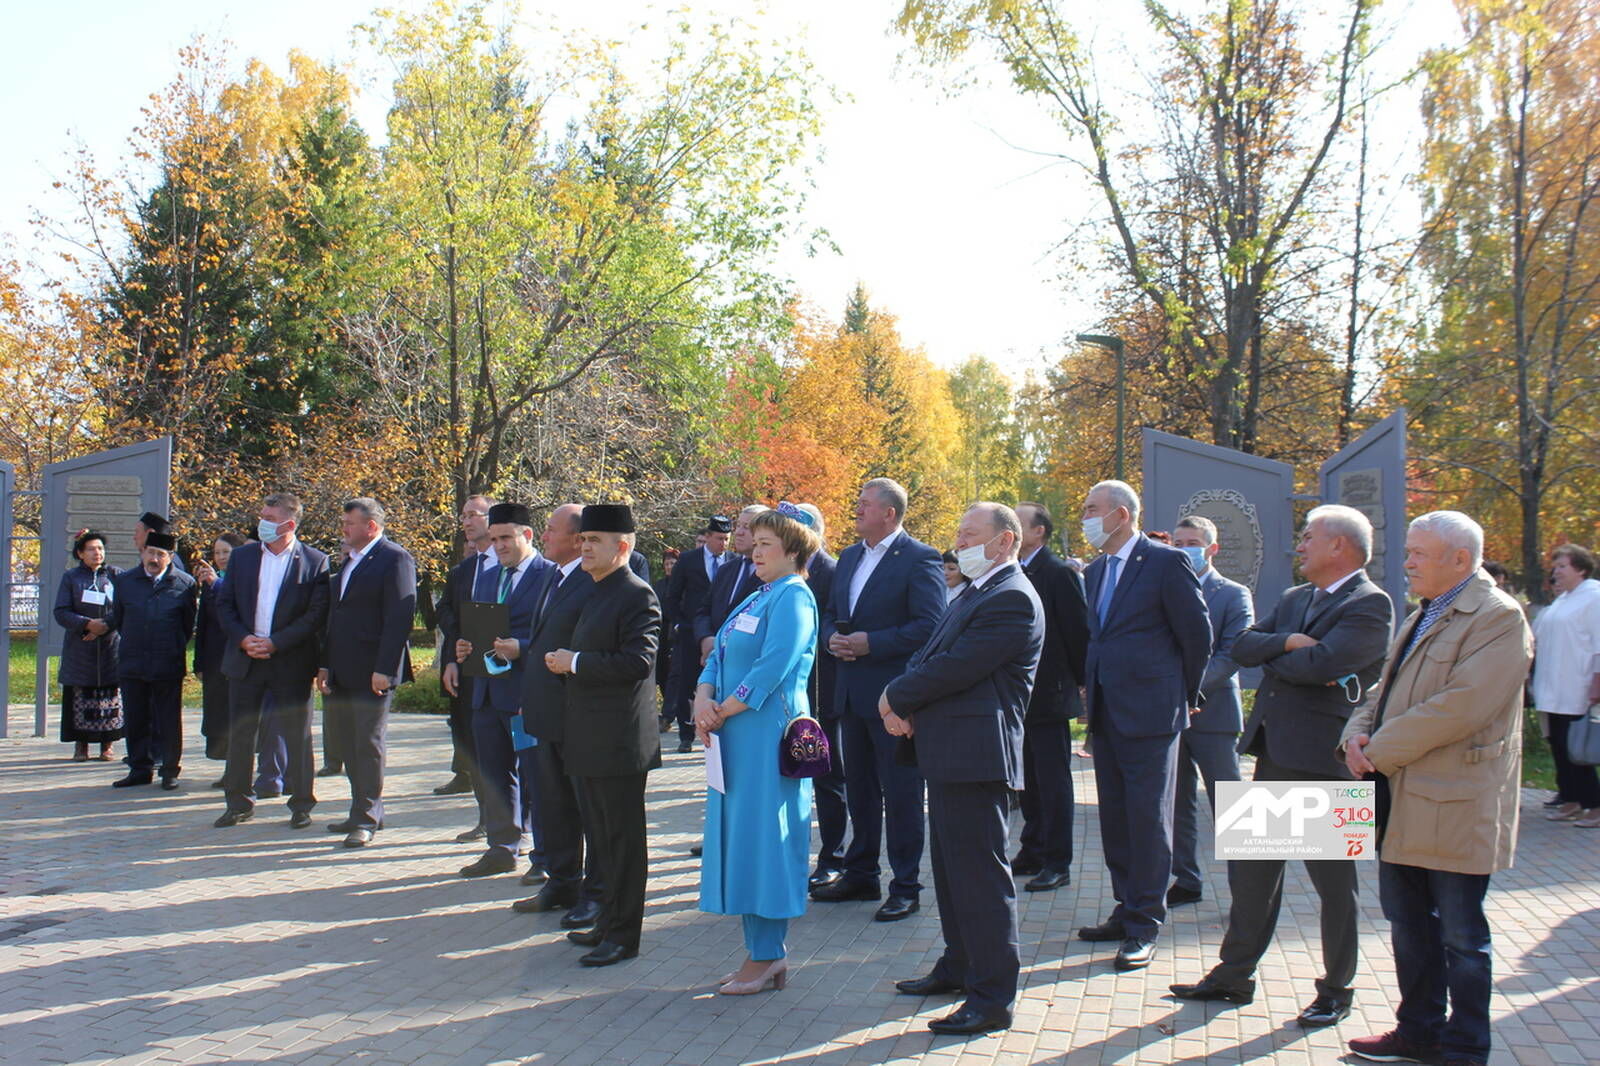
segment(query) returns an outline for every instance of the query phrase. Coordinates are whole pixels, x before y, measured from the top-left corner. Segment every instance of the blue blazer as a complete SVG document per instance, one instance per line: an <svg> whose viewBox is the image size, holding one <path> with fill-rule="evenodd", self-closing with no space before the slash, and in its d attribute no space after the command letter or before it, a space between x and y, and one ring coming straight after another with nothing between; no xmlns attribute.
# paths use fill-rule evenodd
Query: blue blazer
<svg viewBox="0 0 1600 1066"><path fill-rule="evenodd" d="M370 692L371 674L380 673L390 676L394 685L412 680L408 641L416 610L416 567L411 554L381 533L354 567L340 596L346 566L330 577L328 621L323 658L334 686L357 693Z"/></svg>
<svg viewBox="0 0 1600 1066"><path fill-rule="evenodd" d="M859 542L845 549L837 560L832 593L823 615L822 646L837 632L837 621L848 617L853 631L868 633L870 654L854 661L836 660L835 704L840 714L847 710L876 721L878 700L885 687L903 672L911 656L926 642L945 610L945 590L940 552L902 532L869 576L851 615L849 597L851 582L865 547Z"/></svg>
<svg viewBox="0 0 1600 1066"><path fill-rule="evenodd" d="M1222 576L1211 566L1199 578L1212 629L1212 649L1201 683L1201 691L1204 701L1201 713L1190 718L1189 728L1201 732L1237 735L1244 725L1238 674L1239 666L1230 655L1239 636L1253 623L1253 608L1249 591L1246 587Z"/></svg>
<svg viewBox="0 0 1600 1066"><path fill-rule="evenodd" d="M919 769L930 782L1005 782L1013 789L1023 788L1022 752L1025 716L1045 638L1045 613L1039 596L1018 565L1009 562L980 587L967 589L952 603L925 645L911 658L907 671L887 686L890 708L915 724L912 744Z"/></svg>
<svg viewBox="0 0 1600 1066"><path fill-rule="evenodd" d="M706 572L706 548L700 546L681 555L670 577L665 598L661 604L663 616L670 619L677 627L677 638L685 642L697 644L699 639L694 636L694 620L710 593L711 579Z"/></svg>
<svg viewBox="0 0 1600 1066"><path fill-rule="evenodd" d="M1100 589L1108 567L1104 554L1090 563L1085 574L1090 636L1086 659L1086 685L1091 730L1100 728L1103 714L1113 717L1118 731L1133 738L1179 734L1188 724L1190 708L1202 705L1201 683L1211 651L1210 620L1197 578L1181 550L1153 541L1140 532L1120 574L1104 627L1099 620Z"/></svg>
<svg viewBox="0 0 1600 1066"><path fill-rule="evenodd" d="M270 635L276 650L267 661L250 658L239 645L245 637L253 635L258 594L260 562L264 546L257 540L238 547L230 558L226 576L216 584L216 616L225 641L220 663L225 678L268 685L309 682L319 666L321 630L328 611L329 567L328 556L296 539L290 550L291 557L275 604Z"/></svg>
<svg viewBox="0 0 1600 1066"><path fill-rule="evenodd" d="M523 674L528 665L532 626L536 606L540 603L546 584L543 572L554 566L537 551L506 602L510 610L509 630L503 637L516 636L519 646L519 657L510 661L511 670L493 677L472 677L471 705L474 709L488 707L509 716L521 710ZM481 572L471 599L480 602L495 602L504 566L497 565ZM475 649L473 655L482 656L489 649ZM537 666L545 670L542 660ZM453 656L453 646L447 650Z"/></svg>
<svg viewBox="0 0 1600 1066"><path fill-rule="evenodd" d="M696 645L707 637L715 636L734 608L760 588L762 584L752 565L743 579L738 578L748 558L731 552L726 555L705 598L691 622Z"/></svg>

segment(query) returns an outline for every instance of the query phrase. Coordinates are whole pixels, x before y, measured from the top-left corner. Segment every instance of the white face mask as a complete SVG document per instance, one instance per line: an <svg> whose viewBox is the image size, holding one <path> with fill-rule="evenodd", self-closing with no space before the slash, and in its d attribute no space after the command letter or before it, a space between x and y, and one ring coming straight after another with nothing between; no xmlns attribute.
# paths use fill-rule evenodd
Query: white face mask
<svg viewBox="0 0 1600 1066"><path fill-rule="evenodd" d="M1117 530L1105 530L1104 525L1104 519L1101 515L1082 519L1082 531L1085 538L1094 549L1098 550Z"/></svg>
<svg viewBox="0 0 1600 1066"><path fill-rule="evenodd" d="M963 576L970 580L975 580L989 571L994 563L985 554L986 546L994 540L992 537L990 541L960 549L956 552L958 566Z"/></svg>

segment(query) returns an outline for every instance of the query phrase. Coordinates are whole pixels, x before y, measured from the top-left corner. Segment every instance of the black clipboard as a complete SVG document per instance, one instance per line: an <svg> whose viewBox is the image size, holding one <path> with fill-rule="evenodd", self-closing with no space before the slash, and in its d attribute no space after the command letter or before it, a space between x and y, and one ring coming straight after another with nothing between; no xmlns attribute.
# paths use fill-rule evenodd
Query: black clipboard
<svg viewBox="0 0 1600 1066"><path fill-rule="evenodd" d="M460 636L472 644L474 650L460 665L462 675L468 677L491 677L484 660L484 654L492 652L494 640L510 636L510 609L508 604L470 601L460 605Z"/></svg>

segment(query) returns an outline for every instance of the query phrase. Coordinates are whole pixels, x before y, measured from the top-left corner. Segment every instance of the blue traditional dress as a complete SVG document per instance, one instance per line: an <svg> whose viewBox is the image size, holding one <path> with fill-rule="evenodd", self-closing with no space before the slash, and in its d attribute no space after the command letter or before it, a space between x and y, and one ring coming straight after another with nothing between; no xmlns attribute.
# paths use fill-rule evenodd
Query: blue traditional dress
<svg viewBox="0 0 1600 1066"><path fill-rule="evenodd" d="M788 719L807 711L807 686L815 655L819 613L813 595L802 578L792 574L757 590L729 614L698 682L713 685L717 702L732 695L750 708L728 719L715 735L721 748L726 795L708 788L702 864L700 910L781 920L803 915L807 899L812 791L810 780L785 778L779 772L778 748Z"/></svg>

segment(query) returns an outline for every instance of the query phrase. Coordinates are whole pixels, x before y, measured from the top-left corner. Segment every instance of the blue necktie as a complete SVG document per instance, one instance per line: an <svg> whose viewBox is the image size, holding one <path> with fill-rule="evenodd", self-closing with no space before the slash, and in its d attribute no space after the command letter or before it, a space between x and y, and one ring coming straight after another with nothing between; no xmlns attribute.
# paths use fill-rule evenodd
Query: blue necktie
<svg viewBox="0 0 1600 1066"><path fill-rule="evenodd" d="M1106 573L1103 579L1097 610L1100 627L1104 627L1116 586L1121 559L1117 556L1111 555L1106 558Z"/></svg>

